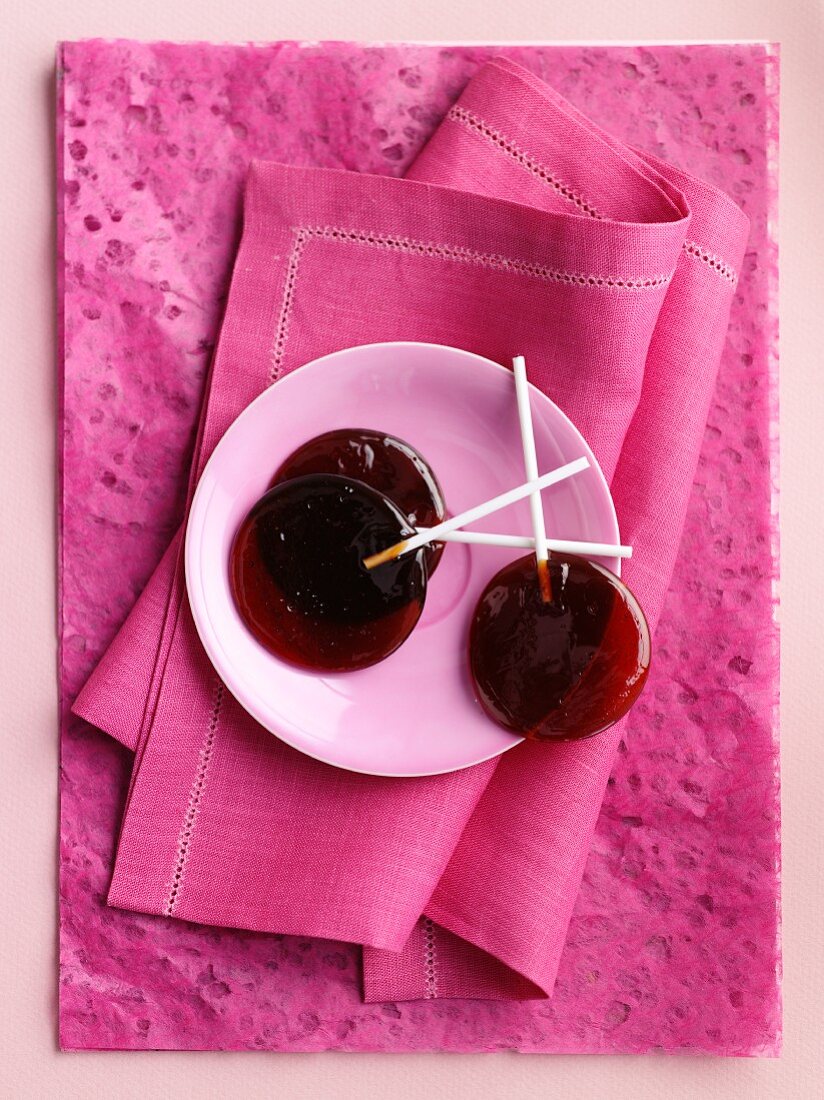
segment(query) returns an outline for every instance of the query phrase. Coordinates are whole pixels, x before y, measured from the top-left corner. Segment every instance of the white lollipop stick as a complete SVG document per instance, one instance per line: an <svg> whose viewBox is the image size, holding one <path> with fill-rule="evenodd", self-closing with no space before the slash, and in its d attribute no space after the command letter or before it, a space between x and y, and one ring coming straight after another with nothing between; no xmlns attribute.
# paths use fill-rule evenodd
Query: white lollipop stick
<svg viewBox="0 0 824 1100"><path fill-rule="evenodd" d="M448 519L429 529L424 534L418 533L382 551L364 559L363 564L369 570L404 554L409 553L440 539L442 535L456 530L527 497L533 492L541 490L566 479L588 468L590 464L586 457L581 457L543 475L536 480L521 485Z"/></svg>
<svg viewBox="0 0 824 1100"><path fill-rule="evenodd" d="M513 360L513 369L526 478L534 481L538 475L538 467L530 402L529 387L524 356L516 356ZM547 604L551 598L551 594L544 512L540 492L533 492L529 498L539 585L543 601Z"/></svg>
<svg viewBox="0 0 824 1100"><path fill-rule="evenodd" d="M627 545L563 539L546 539L545 546L546 551L575 554L588 558L605 557L626 559L632 557L632 547ZM439 536L438 541L477 545L501 546L516 549L535 549L535 537L462 530L456 530ZM417 533L429 535L430 529L419 527Z"/></svg>

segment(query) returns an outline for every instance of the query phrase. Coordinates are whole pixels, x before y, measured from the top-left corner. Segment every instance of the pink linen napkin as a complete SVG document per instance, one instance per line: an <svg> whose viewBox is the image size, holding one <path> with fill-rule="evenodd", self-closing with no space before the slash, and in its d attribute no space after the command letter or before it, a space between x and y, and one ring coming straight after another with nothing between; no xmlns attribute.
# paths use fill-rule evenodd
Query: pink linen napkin
<svg viewBox="0 0 824 1100"><path fill-rule="evenodd" d="M311 358L355 343L404 338L454 344L506 362L515 348L528 356L533 376L585 433L611 481L623 535L637 550L625 573L654 624L671 574L747 230L745 215L717 190L610 139L532 75L503 60L480 70L403 180L257 163L248 176L243 236L196 447L191 486L227 425L265 386ZM178 536L130 616L76 702L75 711L137 751L109 903L209 923L363 942L366 997L375 1000L442 996L529 997L550 992L590 839L621 729L579 746L520 746L502 758L455 775L415 780L376 779L340 772L300 756L254 724L221 686L200 647L185 599Z"/></svg>

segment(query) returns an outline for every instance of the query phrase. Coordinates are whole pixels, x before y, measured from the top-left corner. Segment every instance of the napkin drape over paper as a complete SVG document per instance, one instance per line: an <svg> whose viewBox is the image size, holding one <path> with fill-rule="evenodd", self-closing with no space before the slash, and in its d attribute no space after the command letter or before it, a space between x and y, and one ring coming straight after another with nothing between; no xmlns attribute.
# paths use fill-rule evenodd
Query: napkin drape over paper
<svg viewBox="0 0 824 1100"><path fill-rule="evenodd" d="M243 234L196 445L189 493L216 443L240 411L269 384L313 358L350 345L400 338L460 346L502 362L526 354L532 380L560 405L586 436L610 481L624 541L635 547L624 573L654 626L670 580L747 235L747 218L725 194L607 136L536 77L503 59L479 70L403 179L255 162L248 173ZM109 900L115 906L213 924L363 943L367 1000L461 997L525 998L549 995L622 725L591 741L551 746L523 743L496 760L448 776L391 780L343 772L304 757L255 724L222 686L200 646L187 603L179 534L75 704L75 711L136 752Z"/></svg>

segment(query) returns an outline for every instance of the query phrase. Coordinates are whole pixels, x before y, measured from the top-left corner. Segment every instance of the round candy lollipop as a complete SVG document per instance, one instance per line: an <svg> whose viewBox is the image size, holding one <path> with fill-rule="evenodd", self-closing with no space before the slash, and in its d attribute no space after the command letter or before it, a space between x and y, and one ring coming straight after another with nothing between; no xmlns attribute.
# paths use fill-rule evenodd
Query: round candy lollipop
<svg viewBox="0 0 824 1100"><path fill-rule="evenodd" d="M649 666L650 634L638 601L614 574L588 560L569 554L547 554L542 500L536 492L530 498L535 556L519 559L498 572L481 595L470 631L470 663L478 697L487 713L506 728L538 740L586 738L600 732L618 720L632 705L644 685ZM537 461L525 358L518 355L512 362L527 477L536 477Z"/></svg>
<svg viewBox="0 0 824 1100"><path fill-rule="evenodd" d="M650 659L650 633L636 597L612 572L595 563L572 555L553 553L549 559L550 599L546 599L539 581L534 554L507 563L490 581L480 597L470 629L469 650L471 671L478 699L488 715L504 727L526 737L544 741L585 738L601 732L624 715L636 700L646 680Z"/></svg>
<svg viewBox="0 0 824 1100"><path fill-rule="evenodd" d="M237 532L230 557L231 585L238 611L253 634L271 653L302 667L324 671L352 671L377 663L394 652L411 633L423 609L427 578L424 549L391 563L372 574L363 565L363 557L415 533L399 507L360 481L329 474L313 474L284 481L268 491L253 507Z"/></svg>
<svg viewBox="0 0 824 1100"><path fill-rule="evenodd" d="M368 429L346 428L329 431L313 438L293 452L279 468L272 481L272 486L293 477L322 473L335 474L361 481L390 499L401 511L413 527L431 527L443 520L446 512L442 490L434 473L421 454L407 442L386 433ZM429 576L433 573L443 552L443 543L436 543L425 550Z"/></svg>

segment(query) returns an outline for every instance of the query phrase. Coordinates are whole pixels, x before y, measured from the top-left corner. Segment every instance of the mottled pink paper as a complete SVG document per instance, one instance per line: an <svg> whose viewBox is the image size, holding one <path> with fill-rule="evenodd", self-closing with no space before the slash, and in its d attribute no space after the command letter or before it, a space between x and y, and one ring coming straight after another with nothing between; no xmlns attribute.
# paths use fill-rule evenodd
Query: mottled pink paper
<svg viewBox="0 0 824 1100"><path fill-rule="evenodd" d="M62 46L60 93L63 240L62 657L61 1041L66 1048L173 1048L638 1052L657 1050L747 1054L777 1053L777 641L774 620L775 249L768 222L774 207L777 70L775 51L765 46L443 48L431 46L279 45L252 47L87 42ZM198 405L237 239L240 187L250 157L400 175L480 61L502 52L532 69L609 131L721 186L747 211L753 228L672 591L657 633L656 663L610 783L553 999L548 1002L435 1001L365 1006L360 1000L358 953L351 945L213 929L110 909L104 901L131 759L110 739L66 714L68 704L119 626L179 522Z"/></svg>

